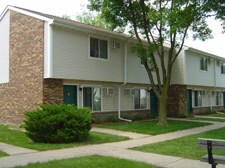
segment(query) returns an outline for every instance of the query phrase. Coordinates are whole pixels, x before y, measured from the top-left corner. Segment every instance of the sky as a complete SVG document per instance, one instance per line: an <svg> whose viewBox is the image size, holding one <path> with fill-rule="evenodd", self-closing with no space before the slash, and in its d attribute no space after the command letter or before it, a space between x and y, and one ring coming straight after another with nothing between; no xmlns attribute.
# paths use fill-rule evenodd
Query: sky
<svg viewBox="0 0 225 168"><path fill-rule="evenodd" d="M54 0L56 1L50 0L0 0L0 15L6 7L8 5L16 6L33 10L41 12L48 14L59 16L67 15L73 18L77 15L79 15L85 8L88 2L88 0ZM191 47L223 57L225 57L225 34L221 34L222 30L219 23L215 20L211 19L209 23L210 28L213 30L213 34L214 38L203 42L199 40L193 41L191 37L187 40L185 44Z"/></svg>

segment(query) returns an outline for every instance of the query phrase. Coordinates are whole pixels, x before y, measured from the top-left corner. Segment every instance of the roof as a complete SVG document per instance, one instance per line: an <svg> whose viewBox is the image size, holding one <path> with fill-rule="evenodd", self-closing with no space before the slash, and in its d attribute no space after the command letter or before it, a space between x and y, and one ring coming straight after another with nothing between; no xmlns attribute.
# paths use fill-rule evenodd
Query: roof
<svg viewBox="0 0 225 168"><path fill-rule="evenodd" d="M128 40L132 39L127 35L123 33L120 33L95 26L86 24L76 21L65 18L60 17L43 13L41 12L31 10L15 6L7 6L6 8L0 16L0 20L8 10L12 10L25 14L44 20L49 22L49 24L57 25L74 29L77 29L81 31L88 32L93 34L94 33L105 36L117 38L123 40ZM224 59L224 57L219 56L203 51L184 45L184 50L203 54L213 58ZM165 43L165 47L168 48L169 43Z"/></svg>
<svg viewBox="0 0 225 168"><path fill-rule="evenodd" d="M31 10L15 6L7 6L6 8L0 16L0 20L8 10L12 10L15 11L28 15L32 16L39 19L44 20L49 22L49 24L58 25L75 29L78 29L82 31L100 34L101 35L103 34L107 36L110 36L124 40L125 40L131 37L125 34L112 31L108 30L103 28L91 25L86 24L76 21L60 17L43 13L36 11Z"/></svg>

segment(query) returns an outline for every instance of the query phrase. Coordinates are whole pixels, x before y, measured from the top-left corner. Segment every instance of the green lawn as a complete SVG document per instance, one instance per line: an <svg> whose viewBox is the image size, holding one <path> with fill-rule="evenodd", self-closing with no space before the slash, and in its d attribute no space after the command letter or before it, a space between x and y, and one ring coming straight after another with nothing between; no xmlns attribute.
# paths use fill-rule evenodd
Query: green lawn
<svg viewBox="0 0 225 168"><path fill-rule="evenodd" d="M140 147L136 147L132 149L146 152L162 154L167 155L175 156L193 159L198 159L202 156L207 154L207 151L203 149L198 148L197 145L197 139L200 138L208 138L221 139L225 139L225 127L220 129L219 129L203 133L189 136L184 137L176 139L163 142L155 143L156 144L145 145ZM216 153L221 155L225 155L225 151L216 151Z"/></svg>
<svg viewBox="0 0 225 168"><path fill-rule="evenodd" d="M107 134L94 132L90 132L90 136L88 140L88 141L76 143L62 144L56 144L38 143L34 142L27 137L24 132L16 130L9 129L8 126L2 125L0 125L0 142L1 142L27 148L31 149L40 150L40 151L44 150L48 150L65 148L77 146L92 144L97 144L109 142L113 142L127 140L129 139L126 137L118 136Z"/></svg>
<svg viewBox="0 0 225 168"><path fill-rule="evenodd" d="M217 114L219 113L211 115L215 117L220 117L225 118L225 113Z"/></svg>
<svg viewBox="0 0 225 168"><path fill-rule="evenodd" d="M199 117L194 117L190 119L194 120L198 120L209 121L221 122L225 122L225 118L223 119L217 118L213 118Z"/></svg>
<svg viewBox="0 0 225 168"><path fill-rule="evenodd" d="M15 167L18 168L105 168L103 167L112 168L152 168L154 167L150 165L142 162L138 162L122 159L110 157L106 157L94 155L95 156L89 156L76 158L60 160L55 161L51 161L47 163L44 163L30 164L26 166L20 167Z"/></svg>
<svg viewBox="0 0 225 168"><path fill-rule="evenodd" d="M127 123L118 123L102 124L98 125L99 127L113 129L124 131L126 131L140 133L154 135L166 133L181 130L197 127L203 126L210 125L209 123L202 123L187 121L169 120L168 121L168 125L166 126L161 126L157 125L157 121L156 120L152 120L150 121L146 121Z"/></svg>
<svg viewBox="0 0 225 168"><path fill-rule="evenodd" d="M0 151L0 157L8 156L8 154L2 151Z"/></svg>

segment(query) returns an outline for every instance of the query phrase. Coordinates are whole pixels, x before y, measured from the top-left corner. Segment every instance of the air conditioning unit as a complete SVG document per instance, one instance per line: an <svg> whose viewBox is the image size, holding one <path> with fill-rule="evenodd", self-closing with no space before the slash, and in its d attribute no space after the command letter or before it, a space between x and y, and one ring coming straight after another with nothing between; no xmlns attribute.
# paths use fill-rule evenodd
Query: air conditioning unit
<svg viewBox="0 0 225 168"><path fill-rule="evenodd" d="M120 49L120 42L116 41L112 41L112 48L115 49Z"/></svg>
<svg viewBox="0 0 225 168"><path fill-rule="evenodd" d="M127 95L131 96L135 95L135 89L127 88L125 90L125 95Z"/></svg>
<svg viewBox="0 0 225 168"><path fill-rule="evenodd" d="M107 95L114 95L115 93L115 92L114 88L108 87L109 88L104 88L104 94Z"/></svg>

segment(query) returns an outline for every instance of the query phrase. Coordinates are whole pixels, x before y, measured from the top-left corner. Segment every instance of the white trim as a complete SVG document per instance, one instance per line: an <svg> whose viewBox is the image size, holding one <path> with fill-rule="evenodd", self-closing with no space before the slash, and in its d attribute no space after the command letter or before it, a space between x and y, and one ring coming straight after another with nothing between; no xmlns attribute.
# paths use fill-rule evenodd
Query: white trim
<svg viewBox="0 0 225 168"><path fill-rule="evenodd" d="M109 38L107 38L99 36L89 34L88 37L88 59L92 60L101 61L109 61L110 57L110 51L109 53L110 43ZM91 57L90 54L90 38L94 38L99 40L103 40L107 41L107 59L105 58L101 58Z"/></svg>
<svg viewBox="0 0 225 168"><path fill-rule="evenodd" d="M53 28L49 23L48 26L48 77L53 77L54 73L53 75Z"/></svg>
<svg viewBox="0 0 225 168"><path fill-rule="evenodd" d="M25 15L27 15L41 20L49 22L49 24L52 24L54 20L55 19L51 19L47 17L45 17L37 14L31 13L33 12L26 11L22 9L19 9L15 7L11 6L7 6L3 12L0 16L0 21L1 19L5 14L8 10L10 10L21 13Z"/></svg>
<svg viewBox="0 0 225 168"><path fill-rule="evenodd" d="M93 101L92 103L92 107L91 111L92 109L92 111L93 113L98 112L103 112L103 89L102 85L98 85L84 84L85 85L80 85L80 88L82 88L81 99L82 102L81 103L82 108L84 108L83 97L83 88L85 87L96 88L100 88L101 94L100 92L101 96L101 110L99 111L93 111Z"/></svg>

